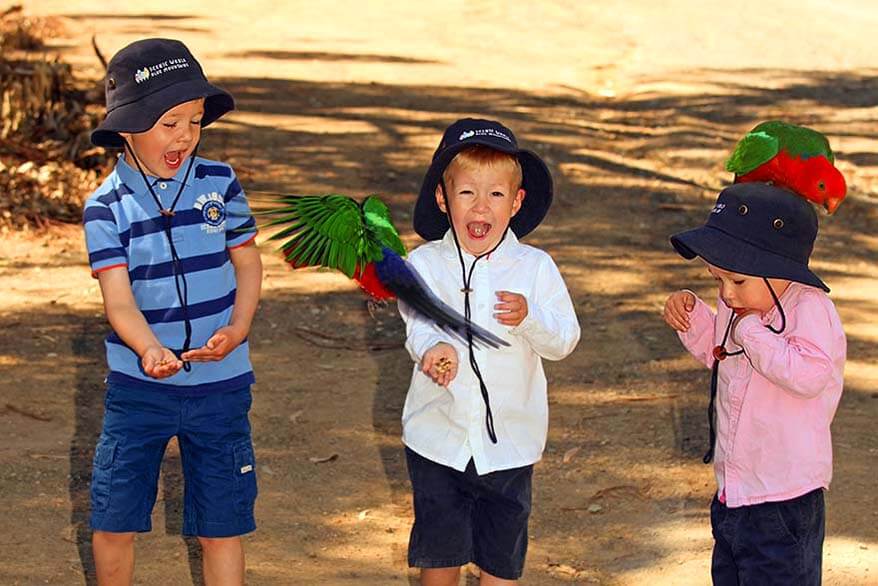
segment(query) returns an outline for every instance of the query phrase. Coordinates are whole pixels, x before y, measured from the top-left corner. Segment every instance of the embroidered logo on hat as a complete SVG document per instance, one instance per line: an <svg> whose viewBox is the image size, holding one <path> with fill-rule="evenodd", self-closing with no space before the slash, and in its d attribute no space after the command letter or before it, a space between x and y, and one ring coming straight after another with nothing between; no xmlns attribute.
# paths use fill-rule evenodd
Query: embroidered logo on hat
<svg viewBox="0 0 878 586"><path fill-rule="evenodd" d="M139 84L143 82L167 72L179 69L188 68L189 64L186 58L181 57L166 60L156 64L136 70L135 75L135 81Z"/></svg>
<svg viewBox="0 0 878 586"><path fill-rule="evenodd" d="M484 128L482 129L478 129L466 131L460 135L458 140L461 141L477 136L487 136L495 138L499 138L511 143L514 141L506 134L494 128Z"/></svg>

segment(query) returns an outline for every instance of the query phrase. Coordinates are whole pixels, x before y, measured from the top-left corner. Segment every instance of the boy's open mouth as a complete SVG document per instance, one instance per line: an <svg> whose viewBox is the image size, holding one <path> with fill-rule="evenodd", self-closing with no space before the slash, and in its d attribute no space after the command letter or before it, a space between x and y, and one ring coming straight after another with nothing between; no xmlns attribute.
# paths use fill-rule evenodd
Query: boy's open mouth
<svg viewBox="0 0 878 586"><path fill-rule="evenodd" d="M183 151L175 150L173 151L169 151L164 154L164 161L166 165L170 168L175 169L179 167L182 162L183 156Z"/></svg>
<svg viewBox="0 0 878 586"><path fill-rule="evenodd" d="M477 240L486 237L489 232L491 228L491 224L483 222L469 222L467 226L468 235L473 239Z"/></svg>

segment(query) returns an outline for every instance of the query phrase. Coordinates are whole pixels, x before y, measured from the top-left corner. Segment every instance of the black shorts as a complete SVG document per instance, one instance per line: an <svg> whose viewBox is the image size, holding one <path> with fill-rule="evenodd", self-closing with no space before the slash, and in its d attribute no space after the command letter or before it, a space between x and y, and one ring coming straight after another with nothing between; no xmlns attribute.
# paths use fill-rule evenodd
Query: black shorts
<svg viewBox="0 0 878 586"><path fill-rule="evenodd" d="M715 541L712 559L712 577L714 586L746 584L764 584L798 586L819 586L822 578L822 549L825 533L825 508L823 490L818 489L788 500L729 508L715 496L711 504L711 525Z"/></svg>
<svg viewBox="0 0 878 586"><path fill-rule="evenodd" d="M497 577L510 580L518 579L522 575L528 542L528 520L531 508L532 465L494 472L479 477L471 460L464 473L431 461L406 448L409 475L413 486L415 519L409 543L408 560L410 566L424 568L458 567L473 562L481 569Z"/></svg>

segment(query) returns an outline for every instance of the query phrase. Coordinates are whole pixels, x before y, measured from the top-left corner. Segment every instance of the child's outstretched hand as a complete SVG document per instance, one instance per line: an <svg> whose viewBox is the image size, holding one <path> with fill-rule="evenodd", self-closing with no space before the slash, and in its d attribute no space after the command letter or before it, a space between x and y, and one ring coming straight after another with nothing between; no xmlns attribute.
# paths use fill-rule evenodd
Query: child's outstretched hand
<svg viewBox="0 0 878 586"><path fill-rule="evenodd" d="M181 357L184 361L197 362L201 362L220 361L240 344L246 336L246 334L233 326L226 326L217 330L208 340L204 346L184 352Z"/></svg>
<svg viewBox="0 0 878 586"><path fill-rule="evenodd" d="M141 364L145 373L149 376L158 379L166 378L175 374L182 368L183 362L178 359L170 349L159 346L150 346L144 352L141 358Z"/></svg>
<svg viewBox="0 0 878 586"><path fill-rule="evenodd" d="M457 374L459 361L456 350L448 343L440 342L425 352L421 361L421 370L429 376L437 384L447 387Z"/></svg>
<svg viewBox="0 0 878 586"><path fill-rule="evenodd" d="M689 315L694 309L696 300L694 294L688 291L681 290L673 293L669 296L666 302L663 314L663 318L668 325L677 331L684 332L688 331L690 324L690 319Z"/></svg>
<svg viewBox="0 0 878 586"><path fill-rule="evenodd" d="M504 325L511 326L518 326L525 318L528 314L528 305L527 300L523 295L508 291L497 291L496 295L500 302L494 305L494 309L498 310L494 315L498 322Z"/></svg>

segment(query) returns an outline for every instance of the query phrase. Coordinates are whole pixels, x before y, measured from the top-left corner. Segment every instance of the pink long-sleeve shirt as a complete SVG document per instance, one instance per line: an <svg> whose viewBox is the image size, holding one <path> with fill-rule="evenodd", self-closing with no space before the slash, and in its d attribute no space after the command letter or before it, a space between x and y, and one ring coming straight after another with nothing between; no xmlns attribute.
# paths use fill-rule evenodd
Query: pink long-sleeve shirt
<svg viewBox="0 0 878 586"><path fill-rule="evenodd" d="M782 323L776 307L763 315L748 314L735 326L734 339L726 342L726 348L730 353L743 348L744 353L726 358L719 366L716 407L717 437L714 459L714 468L720 497L731 507L791 499L818 488L828 488L832 474L832 450L830 426L842 393L846 340L839 317L833 304L823 290L793 282L779 298L787 320L785 331L777 335L764 326L770 323L776 330ZM690 329L686 332L678 332L681 341L693 356L708 367L713 365L713 348L721 343L732 311L719 299L717 314L696 295L696 305L690 316Z"/></svg>

